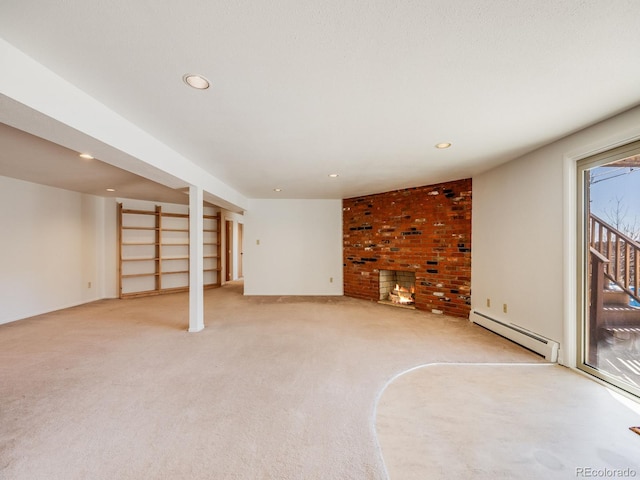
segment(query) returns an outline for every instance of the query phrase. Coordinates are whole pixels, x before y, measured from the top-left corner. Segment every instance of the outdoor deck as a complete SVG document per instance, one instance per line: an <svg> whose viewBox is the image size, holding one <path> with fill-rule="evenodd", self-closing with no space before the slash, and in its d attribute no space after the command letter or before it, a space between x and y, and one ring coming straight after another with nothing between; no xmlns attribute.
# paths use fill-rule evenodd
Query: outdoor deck
<svg viewBox="0 0 640 480"><path fill-rule="evenodd" d="M640 388L640 332L626 334L618 332L615 336L610 336L602 340L598 344L597 365L594 366L621 381L628 383L636 388Z"/></svg>

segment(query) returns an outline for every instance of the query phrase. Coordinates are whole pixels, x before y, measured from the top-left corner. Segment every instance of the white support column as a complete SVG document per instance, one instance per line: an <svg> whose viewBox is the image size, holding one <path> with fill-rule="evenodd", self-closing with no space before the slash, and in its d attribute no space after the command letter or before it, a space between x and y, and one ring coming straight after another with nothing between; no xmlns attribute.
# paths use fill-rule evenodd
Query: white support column
<svg viewBox="0 0 640 480"><path fill-rule="evenodd" d="M189 239L189 325L189 332L198 332L204 329L203 266L204 261L203 258L203 216L204 212L203 203L203 189L193 185L189 187L189 228L190 232Z"/></svg>

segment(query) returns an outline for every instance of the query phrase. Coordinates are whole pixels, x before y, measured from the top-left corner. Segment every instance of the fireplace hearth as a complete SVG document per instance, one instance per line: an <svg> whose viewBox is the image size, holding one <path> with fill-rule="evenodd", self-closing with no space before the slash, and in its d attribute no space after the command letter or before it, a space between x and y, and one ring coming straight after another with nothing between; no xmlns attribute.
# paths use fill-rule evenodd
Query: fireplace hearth
<svg viewBox="0 0 640 480"><path fill-rule="evenodd" d="M380 291L379 302L385 304L408 308L414 308L415 300L415 272L390 270L379 270L379 287Z"/></svg>

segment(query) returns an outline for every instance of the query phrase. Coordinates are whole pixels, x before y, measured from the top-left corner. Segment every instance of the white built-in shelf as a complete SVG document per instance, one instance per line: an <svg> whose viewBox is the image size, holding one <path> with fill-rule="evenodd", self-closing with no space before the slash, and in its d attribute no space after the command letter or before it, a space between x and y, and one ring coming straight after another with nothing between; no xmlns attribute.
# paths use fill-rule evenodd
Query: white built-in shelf
<svg viewBox="0 0 640 480"><path fill-rule="evenodd" d="M179 275L189 274L189 270L163 271L163 266L187 266L176 263L178 261L189 261L189 256L185 249L171 250L172 247L189 247L188 213L164 213L161 206L156 206L155 210L125 209L118 203L119 263L118 277L120 297L133 297L188 290L188 278L182 280ZM221 286L221 243L220 214L210 215L203 215L206 227L203 231L209 234L203 245L207 246L207 254L202 259L209 259L207 265L213 264L213 268L203 268L203 272L216 272L211 282L204 285L208 288ZM138 265L137 270L154 270L150 272L123 273L123 267L126 263L132 271L136 261ZM154 280L135 281L146 277ZM146 267L143 262L154 262ZM175 254L164 256L165 252ZM183 255L175 255L176 253L187 253ZM153 281L153 288L148 284ZM139 247L146 247L143 251ZM169 276L174 276L171 281Z"/></svg>

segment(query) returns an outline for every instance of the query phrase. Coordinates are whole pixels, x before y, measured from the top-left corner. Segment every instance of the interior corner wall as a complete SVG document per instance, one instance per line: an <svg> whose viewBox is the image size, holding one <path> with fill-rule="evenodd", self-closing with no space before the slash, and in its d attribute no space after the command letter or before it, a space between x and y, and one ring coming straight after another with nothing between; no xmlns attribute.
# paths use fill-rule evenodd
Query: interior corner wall
<svg viewBox="0 0 640 480"><path fill-rule="evenodd" d="M491 170L473 177L473 202L472 225L473 238L472 259L472 309L508 323L512 323L560 343L560 363L571 366L575 365L577 309L576 290L576 229L576 163L580 159L637 139L640 135L640 108L635 108L571 135ZM505 304L507 313L502 310Z"/></svg>
<svg viewBox="0 0 640 480"><path fill-rule="evenodd" d="M99 299L103 290L102 222L104 202L103 198L40 185L0 176L0 223L2 230L0 237L0 324L17 320Z"/></svg>
<svg viewBox="0 0 640 480"><path fill-rule="evenodd" d="M244 257L243 262L245 295L343 295L342 232L342 200L277 200L251 199L244 220Z"/></svg>

